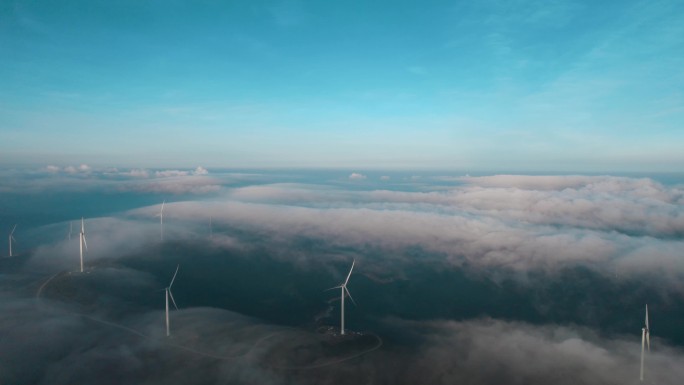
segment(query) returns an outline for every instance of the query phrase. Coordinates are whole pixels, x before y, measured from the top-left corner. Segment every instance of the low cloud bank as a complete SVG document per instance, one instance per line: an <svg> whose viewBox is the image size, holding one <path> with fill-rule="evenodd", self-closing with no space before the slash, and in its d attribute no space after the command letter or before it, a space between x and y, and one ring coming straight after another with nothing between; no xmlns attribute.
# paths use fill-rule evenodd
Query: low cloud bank
<svg viewBox="0 0 684 385"><path fill-rule="evenodd" d="M30 289L59 270L74 271L78 265L78 233L66 240L67 222L26 231L59 233L60 240L34 249L25 265L4 262L14 270L0 276L2 329L11 331L0 338L0 382L21 384L112 383L216 383L311 384L380 383L407 384L624 384L638 381L641 309L645 297L654 305L652 350L646 361L646 380L662 384L677 383L684 375L684 353L657 337L681 341L675 331L684 274L681 187L662 185L651 180L608 177L559 177L499 176L462 179L460 185L416 191L345 190L337 184L282 183L227 189L227 177L207 176L200 167L190 174L156 177L136 170L123 179L105 179L108 188L182 194L224 187L226 194L212 196L212 201L193 199L164 205L165 238L161 241L158 204L107 217L86 219L88 274L60 275L38 300ZM319 354L322 345L310 323L296 329L274 324L286 318L299 325L321 314L337 326L337 306L320 292L344 278L352 257L358 261L350 288L360 305L349 311L349 326L368 325L387 343L374 353L324 366L293 370L283 368L293 362L327 363ZM175 287L181 310L173 313L174 347L164 338L162 289L179 261L183 266ZM532 322L549 322L544 325L482 318L483 314ZM63 174L63 178L91 183L90 176ZM625 318L614 328L600 323L619 318ZM568 308L587 317L567 315ZM525 285L509 277L528 279ZM573 326L572 321L595 327ZM615 306L605 306L615 297ZM609 314L617 309L626 314Z"/></svg>
<svg viewBox="0 0 684 385"><path fill-rule="evenodd" d="M208 194L218 192L223 186L231 184L235 178L232 174L220 175L211 178L207 169L200 166L193 170L159 170L155 171L141 168L136 168L121 170L117 168L96 169L84 164L79 166L71 166L61 167L50 164L41 170L21 173L13 171L6 175L0 175L0 193L33 193L56 192L78 193L101 192L134 192L168 194Z"/></svg>
<svg viewBox="0 0 684 385"><path fill-rule="evenodd" d="M423 383L446 384L460 383L483 384L622 384L639 382L640 340L636 334L632 337L604 338L589 330L579 327L570 328L552 325L538 326L494 320L472 320L466 322L444 321L432 321L423 323L398 321L397 325L411 333L422 334L425 338L415 355L416 359L405 374L406 383ZM647 358L645 378L649 383L672 384L678 383L684 374L684 352L664 346L659 341L653 343L653 348Z"/></svg>
<svg viewBox="0 0 684 385"><path fill-rule="evenodd" d="M556 226L612 232L616 231L632 235L646 235L656 237L684 237L684 190L676 186L666 186L649 179L636 179L619 177L549 176L492 176L494 177L462 178L467 184L443 191L414 192L381 190L356 192L352 191L327 191L319 189L308 189L304 186L285 186L279 185L246 187L233 193L237 199L252 201L262 199L294 205L314 202L347 203L353 205L377 209L395 209L407 211L429 211L447 214L486 217L525 224Z"/></svg>
<svg viewBox="0 0 684 385"><path fill-rule="evenodd" d="M675 239L661 239L650 237L635 237L615 232L595 231L591 229L573 228L560 230L554 227L524 224L483 216L444 214L429 212L359 208L318 208L234 202L175 202L167 205L165 218L183 221L202 222L212 216L214 223L235 228L265 233L272 240L308 237L321 240L334 247L351 246L363 249L377 249L386 251L388 260L408 259L404 251L418 247L430 253L437 253L444 262L455 265L502 267L521 270L538 269L551 269L576 264L587 264L612 272L619 266L627 271L638 271L655 274L666 273L673 278L684 275L684 261L676 255L684 246L684 241ZM131 218L151 218L156 212L154 208L144 208L130 212Z"/></svg>

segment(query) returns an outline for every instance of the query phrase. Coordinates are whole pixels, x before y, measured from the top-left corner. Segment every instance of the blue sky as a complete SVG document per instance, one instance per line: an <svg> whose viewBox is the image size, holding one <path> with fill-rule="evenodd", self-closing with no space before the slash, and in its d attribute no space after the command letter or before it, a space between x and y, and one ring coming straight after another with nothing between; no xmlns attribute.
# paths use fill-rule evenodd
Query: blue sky
<svg viewBox="0 0 684 385"><path fill-rule="evenodd" d="M127 166L284 167L423 168L466 170L635 171L682 171L684 163L684 4L680 1L627 1L605 2L549 1L341 1L244 1L240 2L106 1L2 1L0 11L0 164L79 164Z"/></svg>

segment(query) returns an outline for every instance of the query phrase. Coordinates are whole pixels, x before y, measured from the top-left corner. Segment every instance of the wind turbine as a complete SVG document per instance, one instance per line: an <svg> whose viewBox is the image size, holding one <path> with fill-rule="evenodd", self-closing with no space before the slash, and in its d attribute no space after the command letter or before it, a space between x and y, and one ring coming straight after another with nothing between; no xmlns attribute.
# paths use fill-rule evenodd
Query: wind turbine
<svg viewBox="0 0 684 385"><path fill-rule="evenodd" d="M351 275L355 263L354 259L347 277L345 281L340 285L326 290L330 290L338 288L342 289L341 290L341 335L345 335L344 320L344 310L345 296L348 295L353 303L356 304L347 288L347 284Z"/></svg>
<svg viewBox="0 0 684 385"><path fill-rule="evenodd" d="M645 344L647 347L649 353L650 351L650 333L649 328L648 311L648 307L646 303L645 318L645 325L642 329L642 335L641 358L640 381L643 382L644 378L644 364Z"/></svg>
<svg viewBox="0 0 684 385"><path fill-rule="evenodd" d="M12 257L12 243L13 239L16 243L16 240L13 235L14 231L15 232L17 225L16 223L15 225L10 233L8 238L9 242L9 256Z"/></svg>
<svg viewBox="0 0 684 385"><path fill-rule="evenodd" d="M84 270L83 257L84 246L86 251L87 251L87 245L84 226L84 220L82 216L81 226L81 230L79 234L80 242L80 270L81 274Z"/></svg>
<svg viewBox="0 0 684 385"><path fill-rule="evenodd" d="M164 200L161 207L159 214L155 215L159 217L160 217L160 225L161 239L163 242L164 237L163 224L163 212L165 204L165 200Z"/></svg>
<svg viewBox="0 0 684 385"><path fill-rule="evenodd" d="M177 265L177 268L169 285L165 290L165 312L166 318L165 316L166 326L166 333L167 337L170 336L170 332L169 311L169 297L177 311L178 308L171 291L172 284L173 284L179 269L179 265Z"/></svg>

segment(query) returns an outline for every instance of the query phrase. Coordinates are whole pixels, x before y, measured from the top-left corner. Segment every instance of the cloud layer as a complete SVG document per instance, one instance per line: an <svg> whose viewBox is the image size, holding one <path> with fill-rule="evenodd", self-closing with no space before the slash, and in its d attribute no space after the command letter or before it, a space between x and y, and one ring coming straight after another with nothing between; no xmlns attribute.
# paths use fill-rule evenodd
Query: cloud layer
<svg viewBox="0 0 684 385"><path fill-rule="evenodd" d="M434 254L450 264L519 269L551 269L576 264L586 264L613 273L617 270L628 273L665 274L673 278L684 276L684 264L679 252L684 246L684 198L680 187L667 187L648 179L570 176L566 177L496 176L480 178L463 178L465 184L440 191L416 192L382 190L352 191L320 186L281 184L244 187L232 190L227 199L208 202L177 202L168 206L167 217L190 221L203 221L211 215L217 223L227 226L264 232L279 239L316 238L333 245L386 250L399 259L406 250L417 247ZM155 210L142 209L131 212L132 217L149 217Z"/></svg>
<svg viewBox="0 0 684 385"><path fill-rule="evenodd" d="M160 240L159 204L86 219L88 246L85 274L73 273L78 264L78 241L65 239L68 222L32 228L23 225L20 239L52 239L14 259L2 259L0 320L7 333L0 340L0 383L180 383L195 382L335 384L353 383L434 384L625 384L637 379L643 303L648 301L653 313L653 349L647 360L647 379L659 383L676 383L683 374L684 354L678 346L684 340L679 327L684 287L682 188L645 179L604 176L521 176L457 177L447 181L428 176L380 180L379 175L350 180L348 172L326 179L291 178L250 180L237 174L205 173L200 167L194 171L170 172L163 176L147 170L92 170L55 179L98 184L119 193L167 194L176 190L185 200L166 202L164 214L164 242ZM349 344L328 342L318 327L339 325L339 297L323 290L343 280L352 258L358 263L349 286L359 306L347 308L349 330L367 331L366 338ZM173 340L163 336L163 290L178 263L182 267L173 291L181 310L172 312ZM375 344L375 334L384 342L379 350L346 359ZM215 188L209 198L197 199L202 188ZM49 172L35 180L52 180Z"/></svg>

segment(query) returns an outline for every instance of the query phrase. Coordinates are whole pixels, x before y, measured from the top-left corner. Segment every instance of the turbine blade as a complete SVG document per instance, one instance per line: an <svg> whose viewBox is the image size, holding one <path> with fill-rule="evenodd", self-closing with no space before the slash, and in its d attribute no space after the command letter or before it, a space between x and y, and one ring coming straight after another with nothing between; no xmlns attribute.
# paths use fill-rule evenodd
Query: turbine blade
<svg viewBox="0 0 684 385"><path fill-rule="evenodd" d="M327 291L340 288L344 286L342 285L334 287L327 289L326 289L323 291Z"/></svg>
<svg viewBox="0 0 684 385"><path fill-rule="evenodd" d="M344 289L347 294L351 300L354 305L357 306L357 305L347 288L346 286L343 286Z"/></svg>
<svg viewBox="0 0 684 385"><path fill-rule="evenodd" d="M10 235L11 239L15 242L17 242L15 237L12 235Z"/></svg>
<svg viewBox="0 0 684 385"><path fill-rule="evenodd" d="M84 226L84 219L82 216L81 231L83 233L85 233Z"/></svg>
<svg viewBox="0 0 684 385"><path fill-rule="evenodd" d="M168 293L176 310L180 310L179 309L177 305L170 289L169 287Z"/></svg>
<svg viewBox="0 0 684 385"><path fill-rule="evenodd" d="M648 306L646 303L645 318L645 324L647 331L649 330L649 326L648 311Z"/></svg>
<svg viewBox="0 0 684 385"><path fill-rule="evenodd" d="M346 285L348 282L352 272L355 262L355 261L354 259L348 275L343 285Z"/></svg>
<svg viewBox="0 0 684 385"><path fill-rule="evenodd" d="M172 278L171 282L169 286L169 290L173 284L179 269L179 265L178 263L177 268Z"/></svg>
<svg viewBox="0 0 684 385"><path fill-rule="evenodd" d="M160 212L163 213L164 208L165 204L165 199L162 204Z"/></svg>
<svg viewBox="0 0 684 385"><path fill-rule="evenodd" d="M11 235L15 232L17 225L18 224L15 224L10 234Z"/></svg>
<svg viewBox="0 0 684 385"><path fill-rule="evenodd" d="M647 348L650 353L650 332L648 331L646 331L646 338Z"/></svg>
<svg viewBox="0 0 684 385"><path fill-rule="evenodd" d="M86 251L88 250L86 238L84 233L83 235L83 241Z"/></svg>

